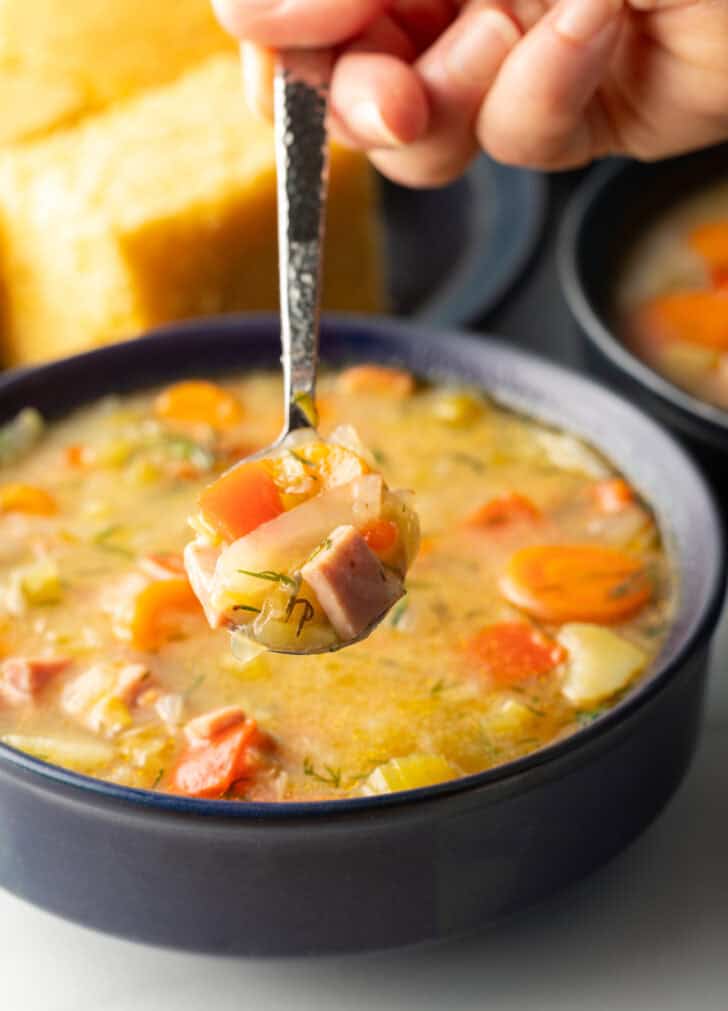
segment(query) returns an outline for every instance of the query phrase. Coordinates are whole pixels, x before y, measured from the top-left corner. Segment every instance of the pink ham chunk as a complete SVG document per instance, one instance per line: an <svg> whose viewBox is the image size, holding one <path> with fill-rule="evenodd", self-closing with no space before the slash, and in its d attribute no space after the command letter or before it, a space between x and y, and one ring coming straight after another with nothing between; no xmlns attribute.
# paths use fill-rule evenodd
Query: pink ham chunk
<svg viewBox="0 0 728 1011"><path fill-rule="evenodd" d="M301 575L314 591L322 608L340 639L345 641L359 636L393 605L404 593L402 582L396 575L386 570L355 527L347 525L336 528L326 541L326 546L302 567Z"/></svg>
<svg viewBox="0 0 728 1011"><path fill-rule="evenodd" d="M131 663L122 668L117 679L114 695L130 707L134 705L143 689L149 687L151 676L151 672L146 665L138 663Z"/></svg>
<svg viewBox="0 0 728 1011"><path fill-rule="evenodd" d="M65 657L13 657L5 660L0 668L0 696L8 705L22 705L34 701L52 677L61 672L70 665L72 659Z"/></svg>

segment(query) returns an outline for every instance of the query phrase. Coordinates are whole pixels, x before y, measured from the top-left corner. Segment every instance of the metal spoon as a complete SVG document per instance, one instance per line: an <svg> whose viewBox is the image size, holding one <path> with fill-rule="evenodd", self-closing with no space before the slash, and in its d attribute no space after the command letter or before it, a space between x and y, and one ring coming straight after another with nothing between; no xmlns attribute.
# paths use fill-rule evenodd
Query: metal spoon
<svg viewBox="0 0 728 1011"><path fill-rule="evenodd" d="M277 177L280 301L285 418L283 431L275 443L249 459L267 457L293 432L306 429L316 432L315 386L318 362L322 252L328 182L328 97L332 58L329 52L311 50L285 50L278 55L274 83L275 141ZM386 615L386 611L357 637L315 649L271 649L273 653L307 654L333 652L365 639Z"/></svg>

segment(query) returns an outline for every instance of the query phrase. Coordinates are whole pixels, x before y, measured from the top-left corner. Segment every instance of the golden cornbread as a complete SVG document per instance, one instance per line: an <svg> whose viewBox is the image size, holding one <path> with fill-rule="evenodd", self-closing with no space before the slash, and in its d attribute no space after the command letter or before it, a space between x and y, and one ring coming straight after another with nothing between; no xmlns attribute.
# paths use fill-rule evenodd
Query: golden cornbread
<svg viewBox="0 0 728 1011"><path fill-rule="evenodd" d="M209 0L175 0L174 5L137 0L0 0L0 144L41 135L131 94L170 81L208 57L223 50L233 50L234 44L215 21Z"/></svg>
<svg viewBox="0 0 728 1011"><path fill-rule="evenodd" d="M0 275L4 282L2 338L5 362L29 363L122 338L169 320L240 309L269 309L277 306L277 253L275 215L275 175L272 130L247 112L241 93L240 67L235 54L210 59L172 84L129 100L46 139L15 148L0 157ZM380 308L381 289L373 208L374 182L362 155L337 149L333 153L324 299L327 308L368 311Z"/></svg>

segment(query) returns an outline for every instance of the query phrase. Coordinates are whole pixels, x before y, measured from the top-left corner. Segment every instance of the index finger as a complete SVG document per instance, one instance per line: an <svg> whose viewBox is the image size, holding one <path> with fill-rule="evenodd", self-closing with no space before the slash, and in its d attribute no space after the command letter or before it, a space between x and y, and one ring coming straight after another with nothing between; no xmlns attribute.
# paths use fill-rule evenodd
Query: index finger
<svg viewBox="0 0 728 1011"><path fill-rule="evenodd" d="M338 0L212 0L214 10L224 27L237 38L271 48L326 47L343 42L360 33L389 6L389 0L347 0L346 4Z"/></svg>

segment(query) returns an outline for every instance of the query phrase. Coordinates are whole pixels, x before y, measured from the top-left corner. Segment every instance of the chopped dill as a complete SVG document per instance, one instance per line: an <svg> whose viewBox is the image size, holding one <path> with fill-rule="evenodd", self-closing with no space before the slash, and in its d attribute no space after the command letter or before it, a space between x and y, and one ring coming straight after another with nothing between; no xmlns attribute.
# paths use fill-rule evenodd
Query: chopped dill
<svg viewBox="0 0 728 1011"><path fill-rule="evenodd" d="M430 696L436 696L445 692L454 686L448 682L444 678L440 678L430 687Z"/></svg>
<svg viewBox="0 0 728 1011"><path fill-rule="evenodd" d="M316 546L307 559L307 563L316 558L322 551L330 549L332 545L332 541L330 537L329 537Z"/></svg>
<svg viewBox="0 0 728 1011"><path fill-rule="evenodd" d="M295 588L297 584L295 580L285 574L271 570L254 571L239 569L238 573L254 578L278 583Z"/></svg>
<svg viewBox="0 0 728 1011"><path fill-rule="evenodd" d="M241 604L239 605L235 605L233 608L234 611L244 611L259 614L261 613L261 609L250 605L245 605Z"/></svg>
<svg viewBox="0 0 728 1011"><path fill-rule="evenodd" d="M293 450L289 448L288 452L290 456L305 467L314 468L315 470L315 464L303 457Z"/></svg>
<svg viewBox="0 0 728 1011"><path fill-rule="evenodd" d="M303 762L303 771L306 776L317 781L333 787L337 789L341 787L342 777L341 769L336 769L324 764L322 772L317 771L310 757L306 756Z"/></svg>
<svg viewBox="0 0 728 1011"><path fill-rule="evenodd" d="M576 719L580 726L588 726L602 715L607 712L608 708L609 707L602 706L587 710L583 710L576 713Z"/></svg>
<svg viewBox="0 0 728 1011"><path fill-rule="evenodd" d="M134 558L136 553L122 545L113 542L113 538L125 529L121 524L113 524L104 528L93 536L92 543L103 550L128 558Z"/></svg>
<svg viewBox="0 0 728 1011"><path fill-rule="evenodd" d="M191 694L197 690L205 680L205 675L200 675L195 678L185 691L182 694L183 698L187 699Z"/></svg>
<svg viewBox="0 0 728 1011"><path fill-rule="evenodd" d="M387 455L380 449L376 448L372 448L371 451L373 457L378 466L382 466L386 464L388 459Z"/></svg>
<svg viewBox="0 0 728 1011"><path fill-rule="evenodd" d="M409 602L406 597L394 606L391 612L389 623L391 627L396 628L400 625L409 607Z"/></svg>
<svg viewBox="0 0 728 1011"><path fill-rule="evenodd" d="M460 451L451 453L451 458L455 461L464 465L468 466L477 473L483 473L486 469L486 465L480 458L468 453Z"/></svg>
<svg viewBox="0 0 728 1011"><path fill-rule="evenodd" d="M157 788L163 777L165 772L164 768L160 768L151 786L152 791Z"/></svg>

